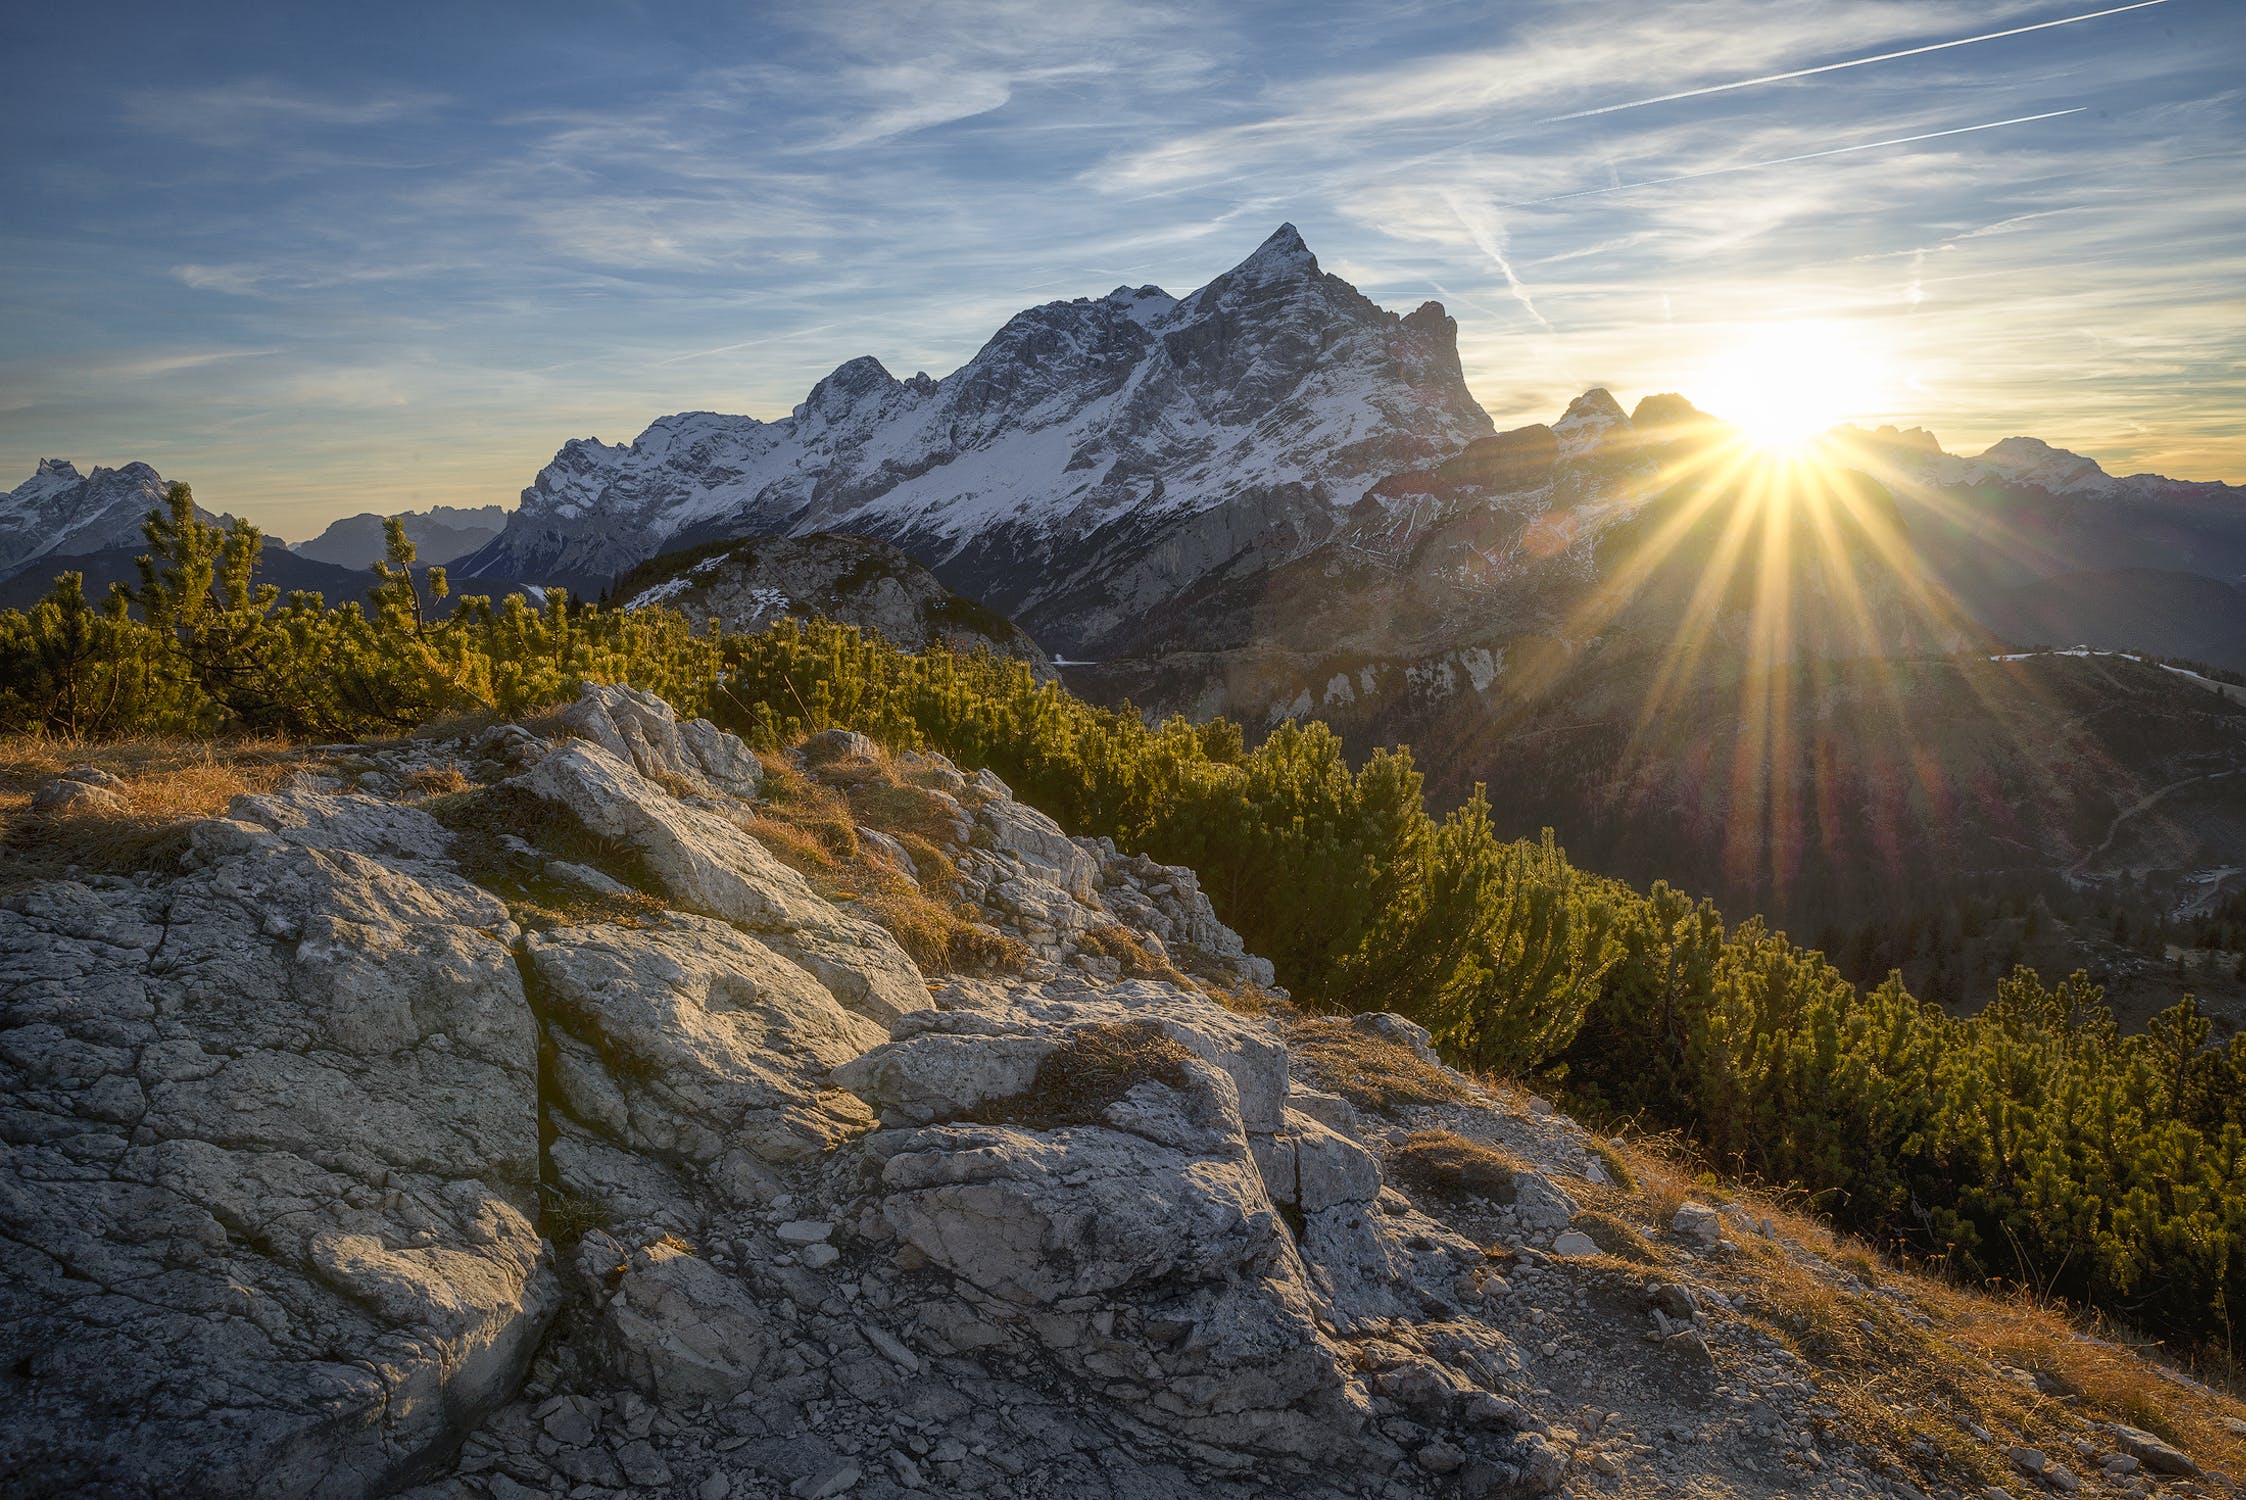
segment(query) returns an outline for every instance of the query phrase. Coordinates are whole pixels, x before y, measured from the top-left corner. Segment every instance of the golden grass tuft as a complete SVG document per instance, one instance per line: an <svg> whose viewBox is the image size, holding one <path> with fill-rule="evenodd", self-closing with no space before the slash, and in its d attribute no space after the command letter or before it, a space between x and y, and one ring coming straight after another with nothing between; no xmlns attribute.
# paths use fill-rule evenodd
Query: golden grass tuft
<svg viewBox="0 0 2246 1500"><path fill-rule="evenodd" d="M114 875L173 867L186 847L191 822L224 813L234 796L273 790L295 770L308 768L300 751L284 742L265 740L212 741L136 740L74 745L44 737L16 737L0 743L0 891L61 877L68 867ZM33 793L63 772L88 765L120 779L124 812L90 809L38 810L30 806Z"/></svg>
<svg viewBox="0 0 2246 1500"><path fill-rule="evenodd" d="M1415 1131L1389 1150L1386 1165L1387 1175L1406 1189L1448 1199L1480 1198L1499 1204L1513 1204L1516 1194L1515 1173L1527 1169L1527 1164L1509 1151L1469 1140L1445 1129Z"/></svg>
<svg viewBox="0 0 2246 1500"><path fill-rule="evenodd" d="M1408 1048L1359 1029L1343 1019L1310 1018L1293 1022L1285 1037L1290 1050L1320 1087L1344 1097L1357 1107L1390 1115L1408 1106L1446 1103L1464 1097L1465 1089L1447 1071L1423 1061Z"/></svg>
<svg viewBox="0 0 2246 1500"><path fill-rule="evenodd" d="M1141 1084L1150 1082L1181 1091L1187 1084L1186 1069L1194 1055L1153 1021L1132 1020L1079 1027L1040 1063L1032 1085L1020 1094L984 1102L977 1118L1044 1128L1100 1122L1110 1107Z"/></svg>
<svg viewBox="0 0 2246 1500"><path fill-rule="evenodd" d="M847 904L890 932L924 970L934 973L1020 973L1029 963L1027 947L981 922L958 900L956 870L937 842L950 828L951 811L926 789L903 782L893 759L885 752L877 758L834 761L813 776L782 755L766 755L763 800L738 814L735 821L830 900ZM888 835L904 847L913 868L905 871L859 836L860 826Z"/></svg>
<svg viewBox="0 0 2246 1500"><path fill-rule="evenodd" d="M469 791L473 783L458 766L448 765L440 767L424 767L416 769L405 778L405 788L410 793L425 797L449 795Z"/></svg>
<svg viewBox="0 0 2246 1500"><path fill-rule="evenodd" d="M1187 976L1166 958L1147 948L1130 928L1110 923L1092 927L1078 937L1077 944L1079 951L1117 960L1122 978L1160 980L1184 987L1191 983Z"/></svg>

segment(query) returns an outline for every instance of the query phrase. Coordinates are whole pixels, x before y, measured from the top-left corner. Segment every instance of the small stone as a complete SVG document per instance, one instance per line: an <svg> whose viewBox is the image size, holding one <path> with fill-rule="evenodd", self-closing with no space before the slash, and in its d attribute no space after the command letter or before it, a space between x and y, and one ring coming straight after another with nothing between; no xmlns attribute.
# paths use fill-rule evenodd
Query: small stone
<svg viewBox="0 0 2246 1500"><path fill-rule="evenodd" d="M1721 1237L1721 1222L1716 1210L1697 1202L1687 1201L1679 1206L1671 1220L1671 1230L1680 1237L1704 1248L1715 1248Z"/></svg>
<svg viewBox="0 0 2246 1500"><path fill-rule="evenodd" d="M733 1487L729 1478L722 1470L711 1474L701 1481L694 1491L697 1500L727 1500Z"/></svg>
<svg viewBox="0 0 2246 1500"><path fill-rule="evenodd" d="M774 1232L783 1243L800 1246L827 1242L835 1227L831 1221L798 1220L781 1223Z"/></svg>
<svg viewBox="0 0 2246 1500"><path fill-rule="evenodd" d="M2014 1446L2009 1452L2008 1456L2013 1465L2026 1474L2041 1476L2050 1465L2050 1459L2042 1451L2024 1446Z"/></svg>
<svg viewBox="0 0 2246 1500"><path fill-rule="evenodd" d="M1581 1256L1598 1254L1598 1247L1588 1234L1572 1229L1563 1232L1555 1238L1552 1248L1554 1254L1564 1256Z"/></svg>
<svg viewBox="0 0 2246 1500"><path fill-rule="evenodd" d="M1463 1466L1466 1460L1466 1454L1453 1444L1440 1440L1436 1440L1419 1449L1414 1460L1424 1469L1433 1474L1449 1474Z"/></svg>
<svg viewBox="0 0 2246 1500"><path fill-rule="evenodd" d="M849 1490L859 1482L862 1470L856 1461L848 1461L823 1476L808 1475L795 1481L789 1491L800 1500L828 1500Z"/></svg>
<svg viewBox="0 0 2246 1500"><path fill-rule="evenodd" d="M581 1447L591 1443L596 1435L596 1429L583 1411L574 1402L566 1402L553 1409L543 1420L542 1425L545 1432L559 1444L568 1447Z"/></svg>
<svg viewBox="0 0 2246 1500"><path fill-rule="evenodd" d="M818 1243L803 1247L798 1253L798 1258L802 1264L811 1269L822 1269L840 1259L840 1251L830 1244Z"/></svg>
<svg viewBox="0 0 2246 1500"><path fill-rule="evenodd" d="M671 1470L648 1441L641 1439L629 1442L617 1451L617 1459L626 1476L633 1484L643 1486L656 1486L668 1484L671 1478Z"/></svg>
<svg viewBox="0 0 2246 1500"><path fill-rule="evenodd" d="M2177 1476L2197 1475L2200 1471L2198 1464L2185 1454L2154 1434L2134 1427L2117 1424L2113 1429L2116 1442L2125 1454L2136 1459L2146 1468L2156 1473Z"/></svg>

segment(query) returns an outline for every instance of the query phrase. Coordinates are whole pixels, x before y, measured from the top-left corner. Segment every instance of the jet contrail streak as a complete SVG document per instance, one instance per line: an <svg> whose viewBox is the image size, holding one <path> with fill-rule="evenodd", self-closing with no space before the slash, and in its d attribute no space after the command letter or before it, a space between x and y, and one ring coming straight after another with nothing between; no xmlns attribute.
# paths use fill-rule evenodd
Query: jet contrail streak
<svg viewBox="0 0 2246 1500"><path fill-rule="evenodd" d="M1860 58L1662 95L1552 116L1537 121L1541 124L1576 120L1668 102L1689 99L1894 60L2035 32L2164 4L2170 0L2137 0L2133 3L2014 28Z"/></svg>
<svg viewBox="0 0 2246 1500"><path fill-rule="evenodd" d="M1788 164L2057 118L2085 111L2086 105L2074 108L1925 133L1851 145L1768 160L1711 168L1704 170L1509 203L1500 206L1510 208L1527 207L1762 168Z"/></svg>

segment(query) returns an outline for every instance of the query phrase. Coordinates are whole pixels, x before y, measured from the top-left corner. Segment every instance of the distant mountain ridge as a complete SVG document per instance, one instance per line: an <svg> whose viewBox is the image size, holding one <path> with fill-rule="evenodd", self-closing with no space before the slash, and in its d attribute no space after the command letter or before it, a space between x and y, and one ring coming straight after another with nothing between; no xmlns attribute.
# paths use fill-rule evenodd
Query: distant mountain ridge
<svg viewBox="0 0 2246 1500"><path fill-rule="evenodd" d="M494 504L471 508L440 505L427 510L398 512L423 564L444 565L479 548L495 538L506 523L507 511ZM366 512L332 521L317 537L292 545L291 550L299 556L344 567L365 568L385 556L384 513Z"/></svg>
<svg viewBox="0 0 2246 1500"><path fill-rule="evenodd" d="M42 558L86 554L142 541L141 524L148 511L164 502L165 483L151 466L137 461L115 469L98 467L83 476L68 459L41 459L33 476L0 498L0 579L22 571Z"/></svg>
<svg viewBox="0 0 2246 1500"><path fill-rule="evenodd" d="M1441 459L1492 428L1463 381L1453 320L1433 301L1399 317L1325 271L1289 224L1240 264L1182 300L1151 286L1034 307L1012 318L970 362L943 379L896 379L873 358L852 359L819 383L790 417L771 422L699 411L660 419L628 447L572 440L538 476L500 537L465 561L476 572L596 588L653 552L732 535L850 532L893 542L935 568L948 586L1000 608L1058 647L1078 653L1146 615L1213 568L1248 558L1283 558L1317 542L1382 475Z"/></svg>

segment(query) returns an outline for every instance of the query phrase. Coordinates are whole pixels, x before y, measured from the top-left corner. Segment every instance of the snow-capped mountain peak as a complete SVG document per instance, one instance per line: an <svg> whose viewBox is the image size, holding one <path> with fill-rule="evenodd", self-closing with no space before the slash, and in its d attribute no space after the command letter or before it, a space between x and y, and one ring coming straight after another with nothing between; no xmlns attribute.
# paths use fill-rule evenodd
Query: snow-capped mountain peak
<svg viewBox="0 0 2246 1500"><path fill-rule="evenodd" d="M1316 258L1292 223L1283 223L1247 258L1225 275L1239 281L1263 281L1317 275L1321 271Z"/></svg>
<svg viewBox="0 0 2246 1500"><path fill-rule="evenodd" d="M148 511L163 504L167 485L149 465L135 461L115 470L98 466L83 476L69 460L42 459L32 477L0 498L0 578L15 573L41 558L74 556L142 541L141 524Z"/></svg>
<svg viewBox="0 0 2246 1500"><path fill-rule="evenodd" d="M1007 320L966 364L941 379L898 380L874 357L853 359L819 382L789 417L772 422L700 412L659 419L629 447L572 440L536 479L504 534L461 566L468 572L596 588L636 561L675 546L733 535L851 531L893 541L931 564L948 585L1015 614L1065 648L1080 648L1217 566L1294 551L1324 535L1383 474L1440 459L1492 430L1459 369L1455 322L1434 302L1400 318L1326 272L1291 225L1279 228L1245 260L1182 300L1150 285L1032 307Z"/></svg>
<svg viewBox="0 0 2246 1500"><path fill-rule="evenodd" d="M1605 445L1613 435L1629 431L1630 419L1610 392L1602 387L1593 387L1572 401L1561 418L1551 426L1563 458L1572 459L1584 456Z"/></svg>
<svg viewBox="0 0 2246 1500"><path fill-rule="evenodd" d="M2102 493L2111 489L2115 482L2094 460L2031 437L2015 436L1998 442L1978 456L1977 463L2000 471L2017 482L2030 484L2055 494Z"/></svg>

